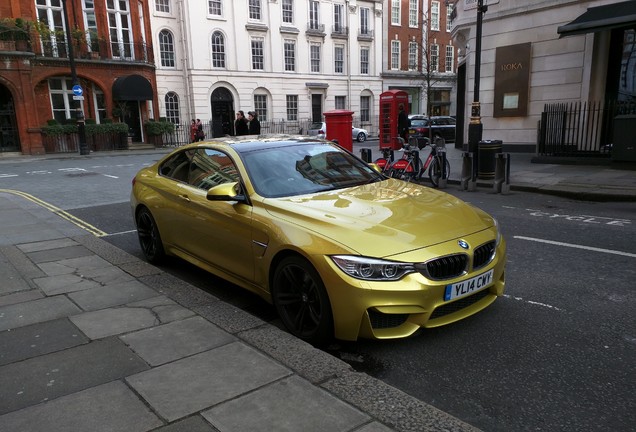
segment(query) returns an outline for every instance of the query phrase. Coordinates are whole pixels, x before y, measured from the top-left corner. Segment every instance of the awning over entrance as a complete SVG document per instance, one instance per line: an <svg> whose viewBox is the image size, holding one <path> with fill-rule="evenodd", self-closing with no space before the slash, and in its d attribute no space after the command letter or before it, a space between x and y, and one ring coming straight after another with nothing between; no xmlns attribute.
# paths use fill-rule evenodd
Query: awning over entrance
<svg viewBox="0 0 636 432"><path fill-rule="evenodd" d="M117 78L113 84L112 89L112 96L114 100L130 101L153 100L153 91L150 82L142 76L138 75L130 75Z"/></svg>
<svg viewBox="0 0 636 432"><path fill-rule="evenodd" d="M596 32L618 28L629 27L636 27L636 1L628 1L595 7L588 8L586 12L568 24L558 27L557 32L562 37Z"/></svg>

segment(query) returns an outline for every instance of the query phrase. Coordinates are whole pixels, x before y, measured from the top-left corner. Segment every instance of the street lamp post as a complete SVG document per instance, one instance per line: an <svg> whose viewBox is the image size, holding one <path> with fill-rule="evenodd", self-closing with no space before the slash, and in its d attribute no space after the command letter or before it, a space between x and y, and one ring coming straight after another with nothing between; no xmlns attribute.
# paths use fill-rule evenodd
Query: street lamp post
<svg viewBox="0 0 636 432"><path fill-rule="evenodd" d="M483 14L487 11L488 6L483 4L483 0L478 0L477 12L476 33L475 63L474 82L474 97L471 109L471 117L468 129L469 151L473 153L474 167L478 167L478 143L482 140L483 126L481 122L480 103L479 99L480 85L481 48Z"/></svg>
<svg viewBox="0 0 636 432"><path fill-rule="evenodd" d="M74 92L77 87L80 89L76 69L73 47L73 42L71 37L70 22L67 7L66 0L62 0L62 3L65 21L67 26L66 31L66 40L70 67ZM86 140L85 123L85 119L82 107L82 101L83 95L75 96L73 97L77 99L76 116L79 141L79 149L80 155L88 155L90 152Z"/></svg>

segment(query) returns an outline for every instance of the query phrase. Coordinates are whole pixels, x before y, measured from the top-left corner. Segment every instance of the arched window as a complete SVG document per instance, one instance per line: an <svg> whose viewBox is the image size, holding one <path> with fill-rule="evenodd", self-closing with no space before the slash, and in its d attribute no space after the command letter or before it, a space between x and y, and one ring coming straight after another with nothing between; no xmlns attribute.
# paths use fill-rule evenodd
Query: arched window
<svg viewBox="0 0 636 432"><path fill-rule="evenodd" d="M159 47L162 67L175 68L174 40L173 35L170 31L166 30L162 30L159 34Z"/></svg>
<svg viewBox="0 0 636 432"><path fill-rule="evenodd" d="M176 93L171 91L165 95L165 104L166 116L167 120L175 124L180 124L179 113L179 98Z"/></svg>
<svg viewBox="0 0 636 432"><path fill-rule="evenodd" d="M225 51L224 38L221 32L217 31L213 33L211 42L212 48L212 66L215 68L225 68Z"/></svg>

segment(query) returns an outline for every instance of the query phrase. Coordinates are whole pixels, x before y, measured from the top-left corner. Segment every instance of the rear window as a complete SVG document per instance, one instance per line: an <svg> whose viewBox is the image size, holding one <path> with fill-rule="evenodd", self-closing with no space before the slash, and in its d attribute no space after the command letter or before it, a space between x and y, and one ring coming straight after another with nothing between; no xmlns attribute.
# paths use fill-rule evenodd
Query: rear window
<svg viewBox="0 0 636 432"><path fill-rule="evenodd" d="M320 122L315 122L310 125L309 129L321 129L322 127L322 123Z"/></svg>
<svg viewBox="0 0 636 432"><path fill-rule="evenodd" d="M422 127L427 126L427 121L425 120L411 120L411 126L414 127Z"/></svg>

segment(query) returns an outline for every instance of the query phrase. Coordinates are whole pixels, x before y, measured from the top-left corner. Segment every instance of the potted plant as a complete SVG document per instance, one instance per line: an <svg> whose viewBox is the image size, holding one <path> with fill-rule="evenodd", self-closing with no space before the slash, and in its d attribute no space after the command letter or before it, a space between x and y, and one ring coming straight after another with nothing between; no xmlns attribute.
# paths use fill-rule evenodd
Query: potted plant
<svg viewBox="0 0 636 432"><path fill-rule="evenodd" d="M0 51L16 51L15 42L15 34L16 28L14 19L10 18L2 18L0 21Z"/></svg>

